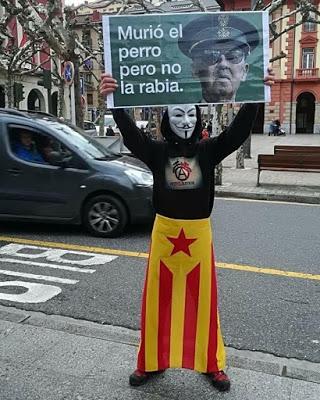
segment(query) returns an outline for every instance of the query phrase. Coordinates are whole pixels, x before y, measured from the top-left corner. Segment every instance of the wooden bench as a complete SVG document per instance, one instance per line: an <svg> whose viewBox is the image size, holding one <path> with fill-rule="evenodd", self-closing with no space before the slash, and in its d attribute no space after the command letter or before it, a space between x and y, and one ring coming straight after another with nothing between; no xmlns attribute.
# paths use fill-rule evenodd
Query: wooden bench
<svg viewBox="0 0 320 400"><path fill-rule="evenodd" d="M312 153L293 153L289 152L285 153L281 152L273 155L264 155L262 154L258 155L258 167L257 186L261 185L260 184L260 174L262 170L279 171L309 172L320 172L320 151L318 154Z"/></svg>
<svg viewBox="0 0 320 400"><path fill-rule="evenodd" d="M308 146L288 145L275 145L274 148L274 154L289 154L293 153L306 154L320 154L320 146Z"/></svg>

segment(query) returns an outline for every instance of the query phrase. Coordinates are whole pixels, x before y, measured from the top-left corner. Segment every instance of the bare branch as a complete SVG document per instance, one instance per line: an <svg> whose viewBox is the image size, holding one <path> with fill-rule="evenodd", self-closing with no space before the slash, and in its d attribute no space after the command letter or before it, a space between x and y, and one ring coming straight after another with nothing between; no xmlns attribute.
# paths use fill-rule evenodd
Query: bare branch
<svg viewBox="0 0 320 400"><path fill-rule="evenodd" d="M40 69L42 69L43 66L49 61L50 61L50 58L47 59L40 64L34 68L33 69L20 72L21 75L31 74L34 73Z"/></svg>
<svg viewBox="0 0 320 400"><path fill-rule="evenodd" d="M284 5L286 0L272 0L269 4L264 7L263 10L265 10L269 12L269 14L271 14Z"/></svg>
<svg viewBox="0 0 320 400"><path fill-rule="evenodd" d="M270 38L270 43L272 43L279 37L293 29L294 29L299 26L303 23L303 21L299 21L294 24L289 26L285 29L278 33L276 32L275 31L272 38Z"/></svg>
<svg viewBox="0 0 320 400"><path fill-rule="evenodd" d="M286 58L287 56L287 54L282 51L281 50L280 54L270 59L269 62L271 63L283 58Z"/></svg>

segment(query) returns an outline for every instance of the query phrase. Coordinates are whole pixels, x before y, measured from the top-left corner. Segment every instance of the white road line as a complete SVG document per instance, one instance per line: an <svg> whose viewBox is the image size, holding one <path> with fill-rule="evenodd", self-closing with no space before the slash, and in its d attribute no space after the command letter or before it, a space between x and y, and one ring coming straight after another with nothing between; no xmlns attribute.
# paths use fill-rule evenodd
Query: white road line
<svg viewBox="0 0 320 400"><path fill-rule="evenodd" d="M13 259L5 258L1 258L0 256L0 262L18 264L24 264L33 266L44 267L52 268L70 271L76 272L89 273L93 273L97 270L81 268L68 266L52 264L43 263L31 261Z"/></svg>
<svg viewBox="0 0 320 400"><path fill-rule="evenodd" d="M32 274L16 272L17 271L4 270L0 270L0 274L11 276L17 276L31 279L42 280L60 283L67 284L75 284L79 282L78 280L62 279L63 278L53 277L49 276Z"/></svg>

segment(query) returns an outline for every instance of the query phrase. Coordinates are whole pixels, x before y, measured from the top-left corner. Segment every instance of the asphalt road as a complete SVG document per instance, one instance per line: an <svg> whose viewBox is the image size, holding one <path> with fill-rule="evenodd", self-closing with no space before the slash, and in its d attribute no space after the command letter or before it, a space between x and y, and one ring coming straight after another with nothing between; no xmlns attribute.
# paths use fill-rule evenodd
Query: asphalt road
<svg viewBox="0 0 320 400"><path fill-rule="evenodd" d="M218 263L218 272L220 311L226 345L238 348L263 351L281 356L305 359L320 363L320 277L319 273L320 255L320 206L296 204L217 199L212 217L214 228L216 259ZM0 288L0 303L9 306L84 319L110 324L139 329L140 300L151 227L132 227L122 238L105 240L91 237L77 227L64 226L4 223L0 228ZM7 296L12 300L3 300Z"/></svg>

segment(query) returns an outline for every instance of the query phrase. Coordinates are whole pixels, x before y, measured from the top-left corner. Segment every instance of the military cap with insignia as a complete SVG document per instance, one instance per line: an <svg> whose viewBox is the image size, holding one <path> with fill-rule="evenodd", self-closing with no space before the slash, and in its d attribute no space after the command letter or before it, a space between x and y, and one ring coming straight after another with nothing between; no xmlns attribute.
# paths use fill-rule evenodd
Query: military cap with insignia
<svg viewBox="0 0 320 400"><path fill-rule="evenodd" d="M193 20L183 27L183 32L182 37L178 40L178 45L181 51L187 56L191 58L196 57L199 49L211 47L216 43L230 43L234 42L236 45L245 49L247 55L251 53L258 45L260 40L257 28L246 20L234 15L227 13L210 13Z"/></svg>

